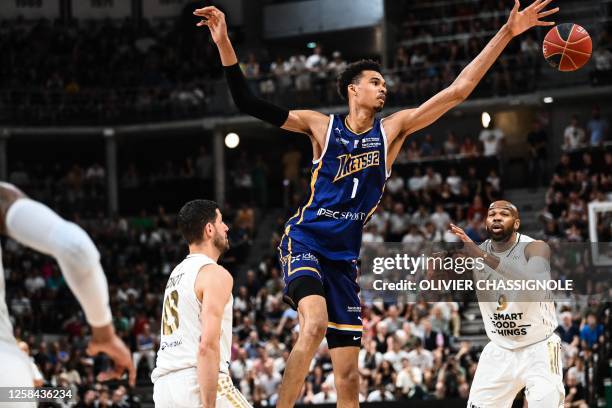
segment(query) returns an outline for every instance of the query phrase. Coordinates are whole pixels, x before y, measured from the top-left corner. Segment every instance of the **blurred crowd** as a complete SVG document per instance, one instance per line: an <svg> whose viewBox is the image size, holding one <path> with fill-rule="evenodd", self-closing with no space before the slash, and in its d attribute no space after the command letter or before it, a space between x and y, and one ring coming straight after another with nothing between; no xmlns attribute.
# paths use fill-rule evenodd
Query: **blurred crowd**
<svg viewBox="0 0 612 408"><path fill-rule="evenodd" d="M544 226L541 234L547 241L556 240L574 242L584 242L589 241L588 221L588 204L594 202L612 202L612 180L609 169L612 164L612 151L600 148L578 150L564 153L556 166L549 186L546 193L546 206L539 217ZM605 222L610 216L603 215L598 224L598 240L602 242L610 242L612 236L609 222Z"/></svg>
<svg viewBox="0 0 612 408"><path fill-rule="evenodd" d="M6 63L0 67L0 118L17 120L28 116L30 122L69 122L111 119L117 121L129 114L133 119L158 116L169 118L203 115L210 94L214 92L207 80L221 76L220 64L210 62L218 60L216 49L206 36L197 34L191 21L157 22L153 25L145 19L137 23L131 19L119 20L56 22L43 19L36 21L0 21L0 50Z"/></svg>
<svg viewBox="0 0 612 408"><path fill-rule="evenodd" d="M364 305L364 336L359 359L361 383L360 401L420 400L467 397L481 348L461 338L462 321L474 318L465 314L468 304L449 300L437 303L379 304ZM387 185L386 194L363 234L366 242L396 241L405 244L456 240L448 231L448 222L458 223L476 242L485 239L484 220L488 203L502 195L502 185L497 172L498 161L495 155L481 156L486 147L475 148L473 155L455 156L457 143L451 133L443 143L434 143L427 137L413 149L424 156L398 163ZM55 263L49 258L25 249L9 239L3 243L7 298L16 333L40 374L40 384L71 387L80 397L79 407L138 406L139 398L121 384L100 384L95 375L109 364L105 358L87 356L84 351L88 337L88 328ZM174 228L174 218L161 208L156 213L132 218L97 216L89 220L77 219L92 236L102 255L103 265L109 279L115 327L132 350L140 384L147 384L158 345L162 296L167 275L187 252ZM283 284L275 249L281 235L274 232L268 250L237 284L234 303L234 338L230 371L235 383L256 408L275 404L286 359L297 337L297 314L282 302ZM593 384L594 356L608 349L604 340L605 306L588 300L579 304L560 304L560 333L569 345L564 356L566 392L573 401L588 400ZM300 397L302 404L334 402L336 398L329 352L324 342L319 349ZM248 247L255 234L255 210L245 207L226 210L226 218L232 221L230 238L233 248ZM232 271L246 255L229 252L225 259ZM596 163L605 163L610 153L591 154ZM580 155L574 171L584 171L584 157ZM280 217L275 231L281 231L285 217ZM84 173L100 173L95 164ZM598 174L597 167L588 167L591 176ZM285 166L286 175L300 171Z"/></svg>
<svg viewBox="0 0 612 408"><path fill-rule="evenodd" d="M90 123L168 120L226 113L231 109L216 49L204 31L194 27L193 16L183 16L172 21L120 20L54 22L50 21L0 20L0 51L7 62L0 67L0 120L33 123ZM506 20L508 4L492 0L439 4L433 8L406 1L389 18L391 32L389 48L397 50L384 69L389 90L388 105L411 104L420 102L452 83L461 69L481 51L488 40ZM289 107L334 105L342 103L336 91L335 78L348 64L340 49L325 50L321 44L311 44L312 50L275 51L274 46L246 49L241 46L243 34L230 28L230 35L241 53L241 65L252 92ZM540 74L542 63L540 40L535 33L528 33L519 41L513 41L475 92L477 96L502 95L529 92L542 85ZM602 29L595 41L591 82L598 85L610 83L612 76L612 44L608 31Z"/></svg>
<svg viewBox="0 0 612 408"><path fill-rule="evenodd" d="M375 303L363 306L364 336L359 357L360 379L360 401L386 401L412 399L466 398L476 369L480 348L460 338L464 310L470 305L449 301L436 303L392 304ZM117 407L138 406L140 400L120 383L100 384L95 376L109 365L104 357L90 357L84 352L88 338L88 329L54 262L7 240L4 245L4 261L7 278L7 300L21 348L32 357L39 385L69 387L79 398L81 407ZM186 254L173 227L173 219L162 213L145 219L98 220L84 224L100 249L110 285L111 302L116 330L131 348L138 371L139 384L147 384L158 346L162 296L166 278L172 267ZM297 313L282 302L282 279L275 254L278 237L273 236L269 251L236 288L234 303L234 332L230 373L235 383L256 408L274 405L285 364L298 332ZM593 356L607 350L603 323L607 321L605 306L590 300L588 309L559 304L560 327L558 331L566 345L563 358L567 396L575 402L587 398L587 386L593 382ZM324 342L318 350L298 402L308 404L335 402L336 398L329 350ZM249 217L237 213L234 223ZM279 231L284 220L279 219ZM75 406L67 402L62 406Z"/></svg>

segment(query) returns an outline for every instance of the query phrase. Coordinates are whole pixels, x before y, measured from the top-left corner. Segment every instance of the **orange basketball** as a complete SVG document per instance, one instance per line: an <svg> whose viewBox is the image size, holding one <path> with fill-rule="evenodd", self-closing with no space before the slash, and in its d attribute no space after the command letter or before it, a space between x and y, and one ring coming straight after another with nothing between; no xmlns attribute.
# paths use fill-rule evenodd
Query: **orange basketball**
<svg viewBox="0 0 612 408"><path fill-rule="evenodd" d="M588 62L592 53L592 41L590 35L584 28L576 24L569 23L558 25L552 28L545 37L543 43L543 53L546 60L550 65L562 72L566 72L578 70Z"/></svg>

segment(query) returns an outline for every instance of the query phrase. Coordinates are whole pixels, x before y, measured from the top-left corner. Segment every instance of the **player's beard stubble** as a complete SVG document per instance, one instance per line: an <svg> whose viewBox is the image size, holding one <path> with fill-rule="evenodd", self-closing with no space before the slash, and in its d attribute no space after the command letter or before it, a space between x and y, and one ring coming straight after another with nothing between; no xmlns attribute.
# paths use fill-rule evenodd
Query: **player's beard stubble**
<svg viewBox="0 0 612 408"><path fill-rule="evenodd" d="M513 226L508 227L504 227L501 232L494 232L492 231L490 226L487 226L486 229L487 232L491 238L492 241L501 243L506 242L510 239L512 235L515 231Z"/></svg>
<svg viewBox="0 0 612 408"><path fill-rule="evenodd" d="M216 233L213 239L213 245L219 250L220 254L222 254L226 252L229 248L230 247L228 237L227 239L227 234L223 235L217 232Z"/></svg>

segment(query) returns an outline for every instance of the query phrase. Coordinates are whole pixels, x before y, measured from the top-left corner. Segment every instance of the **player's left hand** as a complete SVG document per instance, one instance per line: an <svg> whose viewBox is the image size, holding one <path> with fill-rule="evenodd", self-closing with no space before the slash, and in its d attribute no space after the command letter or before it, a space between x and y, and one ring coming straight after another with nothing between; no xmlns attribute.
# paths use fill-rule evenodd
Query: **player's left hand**
<svg viewBox="0 0 612 408"><path fill-rule="evenodd" d="M555 25L555 22L543 21L541 19L556 13L559 11L559 7L552 9L543 11L544 9L553 0L536 0L530 5L521 11L519 11L520 5L520 0L515 0L515 4L506 23L513 37L521 34L527 30L535 26L551 26Z"/></svg>
<svg viewBox="0 0 612 408"><path fill-rule="evenodd" d="M215 7L213 6L209 6L200 9L196 9L193 14L203 19L197 24L198 27L207 26L209 29L214 42L218 44L222 41L227 40L228 36L227 31L227 26L225 18L225 14Z"/></svg>
<svg viewBox="0 0 612 408"><path fill-rule="evenodd" d="M450 228L451 232L457 236L464 244L462 252L466 255L475 257L479 256L481 252L479 248L465 232L463 229L451 223Z"/></svg>
<svg viewBox="0 0 612 408"><path fill-rule="evenodd" d="M107 381L113 379L120 379L126 370L128 374L128 381L131 387L135 385L136 375L136 371L133 364L129 350L121 339L117 336L111 322L111 324L101 327L92 327L92 336L87 349L87 355L94 356L100 353L105 353L111 358L114 364L114 369L100 373L97 377L97 381Z"/></svg>

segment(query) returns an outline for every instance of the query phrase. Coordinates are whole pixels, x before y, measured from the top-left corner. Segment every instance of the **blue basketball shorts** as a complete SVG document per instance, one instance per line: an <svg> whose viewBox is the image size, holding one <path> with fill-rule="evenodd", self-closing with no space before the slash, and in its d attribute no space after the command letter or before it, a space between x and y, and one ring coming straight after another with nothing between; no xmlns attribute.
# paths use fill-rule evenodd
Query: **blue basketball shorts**
<svg viewBox="0 0 612 408"><path fill-rule="evenodd" d="M357 261L341 261L331 260L290 239L285 236L279 247L279 258L283 274L286 295L290 283L297 278L305 276L313 277L321 282L324 290L328 315L328 333L353 334L355 342L360 338L363 328L361 314L361 304L359 296L358 271ZM292 305L295 309L297 304Z"/></svg>

